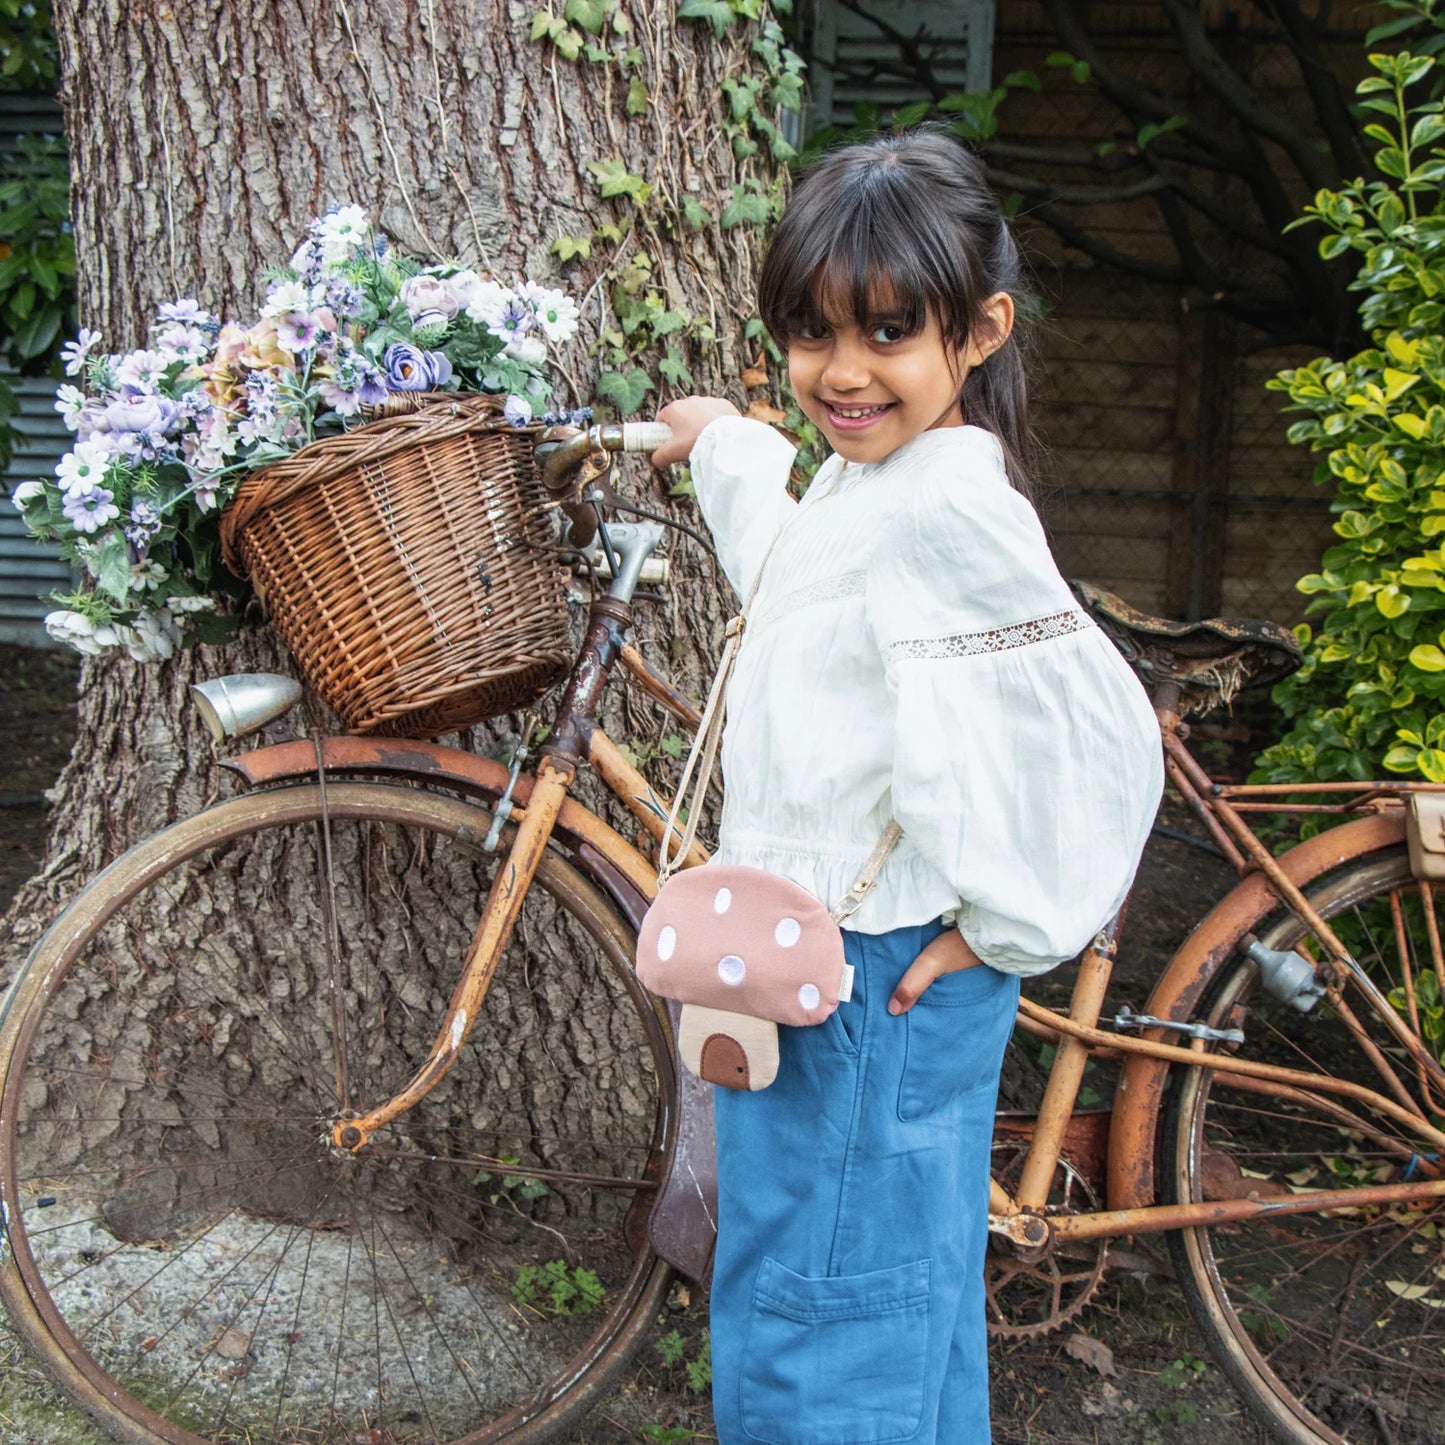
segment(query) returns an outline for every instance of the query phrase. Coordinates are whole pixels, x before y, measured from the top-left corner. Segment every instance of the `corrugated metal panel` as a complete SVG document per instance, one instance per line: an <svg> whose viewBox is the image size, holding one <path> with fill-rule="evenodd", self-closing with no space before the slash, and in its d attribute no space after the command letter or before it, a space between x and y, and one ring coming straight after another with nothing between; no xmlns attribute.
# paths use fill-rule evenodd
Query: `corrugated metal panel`
<svg viewBox="0 0 1445 1445"><path fill-rule="evenodd" d="M12 138L21 135L64 135L63 116L59 105L51 97L19 92L0 91L0 147Z"/></svg>
<svg viewBox="0 0 1445 1445"><path fill-rule="evenodd" d="M54 605L41 599L51 590L74 586L72 570L54 545L33 541L8 497L18 483L51 473L60 456L70 448L72 437L53 408L55 383L47 378L6 377L20 401L20 412L13 424L21 434L7 471L0 475L0 601L0 641L42 644L50 643L40 620ZM0 91L0 149L23 135L63 135L62 111L52 96Z"/></svg>
<svg viewBox="0 0 1445 1445"><path fill-rule="evenodd" d="M864 14L830 0L817 0L812 54L808 73L815 124L849 124L856 105L863 100L887 110L926 98L900 58L894 31L911 41L921 36L935 78L948 91L983 92L991 83L995 0L869 0Z"/></svg>
<svg viewBox="0 0 1445 1445"><path fill-rule="evenodd" d="M73 438L54 408L55 384L51 379L6 376L20 402L20 413L13 423L22 436L3 475L3 497L0 501L0 640L36 644L49 642L40 620L54 605L41 599L52 590L73 586L71 566L60 557L57 546L37 543L28 533L18 512L9 499L12 490L23 481L49 475L62 454L70 448Z"/></svg>

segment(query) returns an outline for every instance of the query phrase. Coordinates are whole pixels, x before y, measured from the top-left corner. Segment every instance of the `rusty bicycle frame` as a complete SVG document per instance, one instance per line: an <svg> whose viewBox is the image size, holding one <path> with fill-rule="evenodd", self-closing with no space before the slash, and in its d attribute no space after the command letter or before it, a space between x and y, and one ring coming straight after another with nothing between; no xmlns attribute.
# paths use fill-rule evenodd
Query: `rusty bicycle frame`
<svg viewBox="0 0 1445 1445"><path fill-rule="evenodd" d="M1322 951L1315 971L1329 1001L1376 1066L1389 1095L1353 1082L1206 1050L1202 1039L1171 1045L1157 1026L1135 1037L1098 1026L1124 913L1083 954L1066 1014L1022 999L1017 1027L1057 1045L1039 1114L1022 1125L1001 1116L999 1139L1012 1129L1028 1141L1016 1190L991 1183L990 1230L1022 1251L1037 1251L1059 1240L1095 1239L1347 1207L1401 1205L1445 1198L1445 1132L1429 1116L1445 1114L1445 1072L1368 979L1302 889L1341 862L1404 840L1404 796L1411 791L1445 791L1445 784L1373 782L1270 787L1216 784L1188 751L1177 686L1166 682L1154 692L1168 778L1241 879L1168 963L1148 1001L1147 1014L1166 1021L1184 1020L1253 925L1285 904L1306 923ZM283 743L242 754L224 764L254 786L351 772L397 777L510 804L509 837L434 1046L411 1080L395 1096L332 1122L334 1146L355 1152L442 1080L474 1024L541 856L554 840L565 839L636 927L656 890L655 868L646 855L569 794L580 767L589 766L636 819L654 846L662 837L670 808L596 721L601 700L618 665L680 724L696 729L698 711L627 642L632 603L598 595L550 736L534 774L517 776L490 759L431 743L348 736ZM1166 1075L1177 1065L1215 1069L1234 1086L1322 1103L1335 1097L1364 1104L1410 1129L1419 1140L1411 1181L1273 1196L1159 1205L1154 1174L1155 1135ZM699 1278L711 1253L710 1110L707 1093L680 1070L680 1141L657 1188L656 1213L673 1203L675 1219L652 1237L660 1255ZM1049 1192L1065 1150L1106 1168L1105 1208L1070 1214L1047 1213ZM1319 812L1351 818L1276 858L1248 826L1246 813ZM1356 981L1406 1053L1417 1090L1414 1094L1362 1029L1341 993L1347 978ZM620 441L594 427L543 469L552 479L580 466L586 483L603 478ZM1098 1113L1076 1111L1085 1065L1091 1056L1117 1059L1122 1069L1103 1142ZM1445 992L1445 955L1429 908L1431 963ZM694 844L686 865L706 863L706 850ZM1406 974L1408 1009L1415 1018L1415 984ZM1379 1136L1377 1142L1398 1156L1400 1142Z"/></svg>

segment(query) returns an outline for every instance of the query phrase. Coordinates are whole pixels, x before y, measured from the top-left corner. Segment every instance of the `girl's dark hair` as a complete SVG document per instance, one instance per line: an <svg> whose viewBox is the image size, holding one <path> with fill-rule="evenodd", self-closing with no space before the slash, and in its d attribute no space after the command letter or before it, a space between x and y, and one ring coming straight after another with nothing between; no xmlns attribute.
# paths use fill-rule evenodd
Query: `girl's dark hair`
<svg viewBox="0 0 1445 1445"><path fill-rule="evenodd" d="M760 276L759 309L764 324L778 345L827 325L822 314L825 295L864 326L884 290L889 316L901 316L912 330L925 324L929 310L938 316L946 342L961 347L984 322L983 304L998 291L1014 297L1017 316L1012 336L969 374L960 395L965 421L990 431L1001 441L1012 485L1029 497L1034 491L1035 447L1029 426L1024 358L1029 297L1021 276L1019 252L977 157L942 126L921 126L827 151L806 170L771 238Z"/></svg>

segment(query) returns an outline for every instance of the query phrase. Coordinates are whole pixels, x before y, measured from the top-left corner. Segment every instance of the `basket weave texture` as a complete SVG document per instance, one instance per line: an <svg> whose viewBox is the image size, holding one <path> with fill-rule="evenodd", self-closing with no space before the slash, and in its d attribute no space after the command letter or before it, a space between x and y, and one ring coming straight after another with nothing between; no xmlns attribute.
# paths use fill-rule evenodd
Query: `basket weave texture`
<svg viewBox="0 0 1445 1445"><path fill-rule="evenodd" d="M514 428L490 395L434 395L397 400L416 409L313 444L246 477L221 520L222 553L230 570L249 579L303 673L353 731L420 737L449 731L526 706L556 681L571 662L564 594L565 572L548 549L552 540L531 448L540 427Z"/></svg>

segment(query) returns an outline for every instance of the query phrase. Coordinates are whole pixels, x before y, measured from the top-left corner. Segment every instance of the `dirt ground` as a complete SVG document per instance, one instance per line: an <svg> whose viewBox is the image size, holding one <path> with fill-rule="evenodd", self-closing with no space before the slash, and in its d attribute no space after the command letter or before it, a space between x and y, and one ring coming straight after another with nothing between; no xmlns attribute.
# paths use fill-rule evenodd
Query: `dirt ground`
<svg viewBox="0 0 1445 1445"><path fill-rule="evenodd" d="M993 1345L994 1438L1002 1445L1109 1441L1111 1445L1159 1445L1206 1440L1213 1445L1256 1445L1267 1438L1246 1415L1188 1319L1161 1246L1140 1240L1112 1254L1113 1267L1087 1308L1057 1333ZM59 653L0 645L0 741L9 764L0 791L0 904L6 904L39 859L48 811L45 797L68 753L74 730L75 661ZM679 1285L654 1333L611 1401L567 1439L573 1445L616 1445L632 1441L706 1441L714 1438L707 1399L706 1298ZM1142 1008L1159 965L1232 880L1230 870L1200 847L1160 834L1148 848L1110 1001ZM43 1376L14 1338L0 1328L0 1445L88 1445L99 1438L46 1388ZM1271 721L1266 708L1204 743L1210 765L1236 774L1245 766L1254 737L1265 737ZM1030 990L1050 1004L1066 998L1071 979L1061 973ZM1027 1093L1037 1073L1025 1058L1009 1077L1010 1088ZM1165 826L1180 832L1193 832L1188 821L1166 811ZM1109 1080L1089 1077L1085 1083L1105 1100Z"/></svg>

